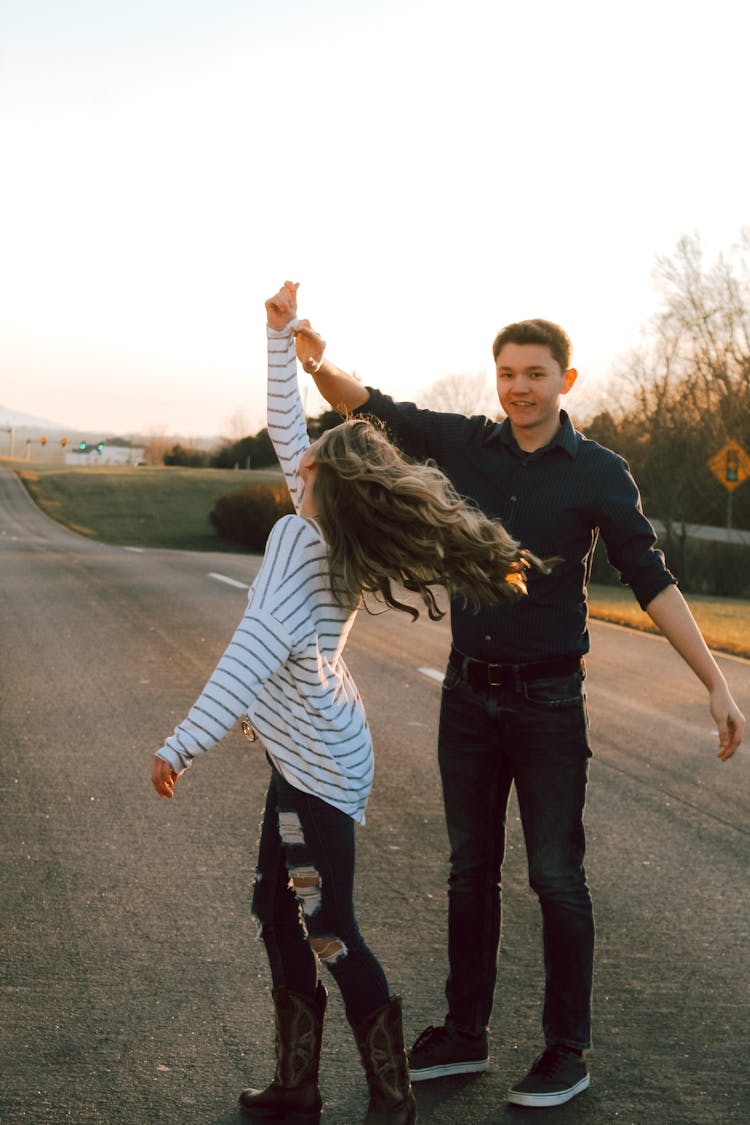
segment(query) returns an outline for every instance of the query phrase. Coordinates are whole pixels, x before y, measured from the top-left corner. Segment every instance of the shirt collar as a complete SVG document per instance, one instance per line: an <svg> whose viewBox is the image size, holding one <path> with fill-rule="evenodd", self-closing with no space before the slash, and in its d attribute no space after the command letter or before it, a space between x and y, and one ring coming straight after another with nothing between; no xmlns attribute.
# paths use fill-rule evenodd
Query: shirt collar
<svg viewBox="0 0 750 1125"><path fill-rule="evenodd" d="M560 410L560 427L551 441L546 445L530 454L520 448L513 434L509 418L505 419L499 426L499 438L506 445L519 457L538 457L550 451L556 447L560 448L572 458L576 457L578 449L579 440L570 418L566 411Z"/></svg>

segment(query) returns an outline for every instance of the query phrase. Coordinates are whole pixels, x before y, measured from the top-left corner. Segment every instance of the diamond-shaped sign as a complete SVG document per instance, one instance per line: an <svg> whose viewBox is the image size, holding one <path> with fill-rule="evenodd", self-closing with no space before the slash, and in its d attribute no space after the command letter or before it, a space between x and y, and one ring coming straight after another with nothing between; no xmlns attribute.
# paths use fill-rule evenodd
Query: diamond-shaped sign
<svg viewBox="0 0 750 1125"><path fill-rule="evenodd" d="M707 465L719 481L727 490L732 491L750 477L750 457L738 442L730 441L721 450L708 460Z"/></svg>

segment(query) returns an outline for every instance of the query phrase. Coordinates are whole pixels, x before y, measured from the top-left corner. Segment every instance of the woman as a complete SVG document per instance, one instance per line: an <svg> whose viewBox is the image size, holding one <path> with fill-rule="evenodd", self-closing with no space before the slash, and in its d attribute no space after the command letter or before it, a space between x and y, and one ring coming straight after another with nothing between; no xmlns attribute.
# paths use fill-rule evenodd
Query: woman
<svg viewBox="0 0 750 1125"><path fill-rule="evenodd" d="M343 422L310 445L297 385L295 339L308 367L321 344L306 324L296 322L296 285L288 282L266 304L268 319L268 425L297 513L283 517L273 526L242 622L197 702L156 754L151 778L158 795L172 798L175 782L197 754L212 748L245 713L266 746L271 771L252 903L270 963L276 1021L277 1073L267 1089L242 1091L240 1107L252 1117L290 1121L317 1121L321 1110L318 1073L326 992L317 974L323 963L339 986L365 1069L370 1095L366 1124L416 1122L416 1105L407 1070L399 999L391 996L383 970L359 931L353 906L354 822L363 823L373 775L373 750L363 704L341 654L364 593L417 617L417 610L397 600L392 582L420 594L432 619L442 616L431 586L440 584L474 604L523 595L525 568L542 563L523 552L501 527L463 504L445 477L435 468L408 463L378 428L360 419Z"/></svg>

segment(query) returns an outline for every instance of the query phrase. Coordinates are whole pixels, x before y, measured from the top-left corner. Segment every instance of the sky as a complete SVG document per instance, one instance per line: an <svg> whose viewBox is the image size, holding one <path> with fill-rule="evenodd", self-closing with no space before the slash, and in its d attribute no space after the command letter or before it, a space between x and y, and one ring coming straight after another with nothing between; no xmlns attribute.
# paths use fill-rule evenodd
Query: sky
<svg viewBox="0 0 750 1125"><path fill-rule="evenodd" d="M732 246L750 221L746 16L736 0L633 0L625 6L580 0L510 3L503 0L204 0L0 0L0 405L108 436L137 433L240 436L264 425L265 299L287 278L300 282L299 309L325 337L332 361L397 397L414 399L444 375L492 373L491 341L501 326L536 315L562 323L573 340L579 410L605 392L612 372L638 340L658 306L653 267L685 234L700 233L709 259ZM307 386L306 409L317 414L323 403Z"/></svg>

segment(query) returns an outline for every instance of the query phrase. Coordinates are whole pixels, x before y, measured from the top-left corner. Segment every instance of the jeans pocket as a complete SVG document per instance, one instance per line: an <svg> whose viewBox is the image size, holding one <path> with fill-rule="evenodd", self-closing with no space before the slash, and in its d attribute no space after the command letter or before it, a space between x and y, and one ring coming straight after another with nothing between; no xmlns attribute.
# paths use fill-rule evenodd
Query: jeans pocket
<svg viewBox="0 0 750 1125"><path fill-rule="evenodd" d="M584 677L580 670L570 675L561 677L544 678L525 682L523 688L525 699L534 706L545 709L558 709L570 706L580 706L583 698L582 686Z"/></svg>

